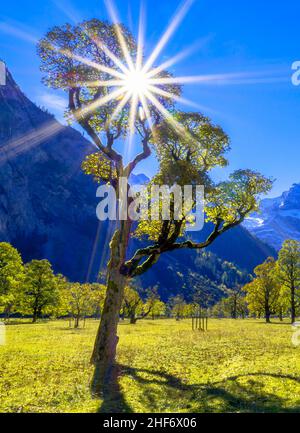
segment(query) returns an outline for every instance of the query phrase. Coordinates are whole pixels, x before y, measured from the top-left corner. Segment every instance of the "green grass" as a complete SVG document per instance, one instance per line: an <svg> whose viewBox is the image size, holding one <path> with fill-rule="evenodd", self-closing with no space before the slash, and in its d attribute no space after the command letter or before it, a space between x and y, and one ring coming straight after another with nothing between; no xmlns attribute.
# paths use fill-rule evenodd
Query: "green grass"
<svg viewBox="0 0 300 433"><path fill-rule="evenodd" d="M119 325L120 342L118 349L118 360L119 388L115 388L101 400L91 399L88 386L92 373L89 359L97 327L96 320L89 320L85 329L72 330L65 321L46 322L35 324L19 324L7 326L7 344L0 347L0 412L91 412L102 411L168 412L300 412L300 348L294 348L291 342L292 329L289 323L267 325L261 321L249 320L209 320L209 332L192 331L190 319L178 322L174 320L140 321L135 326L124 322Z"/></svg>

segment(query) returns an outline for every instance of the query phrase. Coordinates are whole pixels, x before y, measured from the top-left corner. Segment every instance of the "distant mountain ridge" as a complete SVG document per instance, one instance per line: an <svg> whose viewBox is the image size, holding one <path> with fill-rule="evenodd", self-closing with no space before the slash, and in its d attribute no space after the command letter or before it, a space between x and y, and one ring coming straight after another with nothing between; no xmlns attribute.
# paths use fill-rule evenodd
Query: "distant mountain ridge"
<svg viewBox="0 0 300 433"><path fill-rule="evenodd" d="M251 233L264 242L270 245L278 251L281 247L285 239L295 239L300 241L300 183L292 185L289 191L284 192L282 195L276 198L262 200L260 207L260 212L252 214L251 217L246 220L244 225Z"/></svg>
<svg viewBox="0 0 300 433"><path fill-rule="evenodd" d="M20 250L24 260L47 258L51 261L56 272L64 273L71 281L95 280L100 269L105 269L108 255L108 243L114 228L114 223L99 222L96 217L96 187L91 178L82 173L81 164L84 156L96 150L80 133L72 128L60 125L53 116L39 108L25 96L7 71L7 86L0 86L0 241L9 241ZM256 239L243 227L237 227L217 240L209 249L222 259L234 262L237 266L250 272L269 255L275 254L274 250ZM191 272L202 272L196 262L197 251L179 251L175 253L163 255L159 261L141 280L143 286L156 285L159 281L161 293L174 293L184 286L185 280L178 276ZM147 178L141 173L133 178L134 183L143 183ZM205 237L209 231L208 224L203 231L196 234L197 238ZM137 247L136 241L132 241L131 250Z"/></svg>

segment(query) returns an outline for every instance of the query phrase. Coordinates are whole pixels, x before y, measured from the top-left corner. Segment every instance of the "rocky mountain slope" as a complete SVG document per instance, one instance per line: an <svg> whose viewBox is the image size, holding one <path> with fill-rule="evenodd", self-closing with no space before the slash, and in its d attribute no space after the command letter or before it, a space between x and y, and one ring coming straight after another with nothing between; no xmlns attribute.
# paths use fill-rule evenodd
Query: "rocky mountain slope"
<svg viewBox="0 0 300 433"><path fill-rule="evenodd" d="M289 191L285 192L279 197L271 199L266 199L261 202L260 208L260 212L252 215L246 221L244 225L248 230L258 238L278 250L280 249L284 240L289 239L295 239L300 241L300 184L294 184Z"/></svg>
<svg viewBox="0 0 300 433"><path fill-rule="evenodd" d="M108 251L108 242L113 229L112 224L100 223L96 218L97 199L95 195L97 186L81 172L80 166L85 155L94 151L94 147L78 132L70 127L61 126L52 115L37 107L22 92L8 71L6 86L0 86L0 241L9 241L19 249L25 261L35 258L46 258L51 261L56 271L64 274L72 281L94 280L100 268L105 268ZM212 246L211 250L224 260L232 261L238 266L249 271L275 251L252 237L246 229L240 227L227 233ZM171 290L176 293L183 280L178 275L184 275L190 270L201 273L201 269L196 263L196 252L182 251L171 255L164 256L158 264L142 278L142 285L147 286L160 282L161 290L165 293ZM207 226L198 236L204 236L209 229ZM137 182L144 176L137 177Z"/></svg>

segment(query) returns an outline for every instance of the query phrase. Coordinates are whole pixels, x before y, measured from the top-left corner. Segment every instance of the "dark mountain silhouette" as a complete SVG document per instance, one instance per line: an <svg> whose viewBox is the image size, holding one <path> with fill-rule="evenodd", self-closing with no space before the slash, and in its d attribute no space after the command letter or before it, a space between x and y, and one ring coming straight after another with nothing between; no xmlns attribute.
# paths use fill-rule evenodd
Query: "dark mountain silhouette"
<svg viewBox="0 0 300 433"><path fill-rule="evenodd" d="M7 81L5 86L0 86L0 241L8 241L18 248L25 260L48 258L56 271L62 273L73 281L95 280L100 267L105 269L108 252L108 244L114 224L105 222L101 223L97 220L95 211L97 206L96 191L97 185L81 171L81 163L85 155L94 151L94 147L75 129L61 125L52 115L38 107L25 96L7 70ZM224 235L210 249L221 258L233 262L241 268L251 272L253 267L275 252L272 249L250 235L246 229L239 227ZM160 282L161 292L165 294L169 292L176 293L183 280L179 275L186 275L190 270L201 273L201 269L195 264L197 252L181 251L170 255L165 255L142 279L143 286L154 285ZM132 180L138 183L146 179L143 173ZM198 236L204 236L210 228L206 227Z"/></svg>

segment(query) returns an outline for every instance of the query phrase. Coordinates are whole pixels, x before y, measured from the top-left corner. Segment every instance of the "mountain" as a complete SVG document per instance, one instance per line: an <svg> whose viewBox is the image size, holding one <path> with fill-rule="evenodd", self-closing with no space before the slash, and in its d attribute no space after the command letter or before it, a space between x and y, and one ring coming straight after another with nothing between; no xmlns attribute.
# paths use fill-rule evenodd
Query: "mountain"
<svg viewBox="0 0 300 433"><path fill-rule="evenodd" d="M0 88L0 240L10 242L20 250L24 260L47 258L51 260L55 269L75 280L85 278L83 268L87 272L92 242L96 235L97 225L95 218L96 199L95 194L95 186L90 178L84 175L81 170L81 161L86 154L93 151L91 144L76 130L60 125L51 115L37 107L23 94L12 78L8 70L6 85Z"/></svg>
<svg viewBox="0 0 300 433"><path fill-rule="evenodd" d="M281 247L285 239L295 239L300 241L300 184L294 184L289 191L283 193L280 197L262 200L260 207L260 212L252 214L250 218L247 219L244 225L247 229L259 239L270 245L278 251Z"/></svg>
<svg viewBox="0 0 300 433"><path fill-rule="evenodd" d="M80 170L84 156L96 150L79 132L70 127L62 126L52 115L38 107L25 96L7 70L7 81L5 86L0 86L0 241L10 242L19 249L25 261L46 258L50 260L56 272L64 273L71 281L95 280L100 269L105 269L108 255L108 243L114 228L114 223L99 222L96 217L96 184ZM246 229L239 227L224 235L213 244L211 251L217 254L220 259L234 262L237 266L250 272L269 255L275 253L272 249L250 235ZM142 278L143 286L155 285L159 280L161 293L175 293L186 283L184 275L201 272L202 267L197 263L197 251L179 251L165 256ZM144 174L133 176L133 183L143 183L148 179ZM209 226L196 236L200 238L208 234ZM138 245L132 243L131 247L132 251Z"/></svg>

